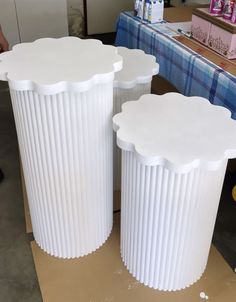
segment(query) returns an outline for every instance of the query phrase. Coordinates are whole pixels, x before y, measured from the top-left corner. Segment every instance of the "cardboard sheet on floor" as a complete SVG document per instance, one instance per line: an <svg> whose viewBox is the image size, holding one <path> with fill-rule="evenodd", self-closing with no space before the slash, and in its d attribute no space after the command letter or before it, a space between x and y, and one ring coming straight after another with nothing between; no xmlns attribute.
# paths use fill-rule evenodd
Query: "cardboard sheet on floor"
<svg viewBox="0 0 236 302"><path fill-rule="evenodd" d="M123 264L120 256L119 247L119 214L114 214L114 227L111 235L105 244L95 252L79 259L72 259L68 260L60 259L50 256L41 250L34 241L31 243L35 265L44 302L63 302L67 301L72 302L129 302L133 301L138 302L180 302L189 301L194 302L206 300L200 298L200 293L203 292L208 296L209 301L218 302L231 302L235 300L236 294L236 275L213 246L212 246L206 270L200 280L190 287L181 291L173 292L165 292L152 289L140 284L136 279L131 276Z"/></svg>

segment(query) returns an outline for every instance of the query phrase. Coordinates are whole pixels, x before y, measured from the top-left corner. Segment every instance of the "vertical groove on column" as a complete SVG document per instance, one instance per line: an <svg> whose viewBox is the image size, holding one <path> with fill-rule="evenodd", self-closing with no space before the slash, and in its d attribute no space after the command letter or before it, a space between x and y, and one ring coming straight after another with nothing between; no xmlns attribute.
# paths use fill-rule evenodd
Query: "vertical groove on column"
<svg viewBox="0 0 236 302"><path fill-rule="evenodd" d="M13 101L13 106L16 124L18 127L17 126L18 138L19 143L21 146L21 141L26 141L29 136L28 134L29 128L27 124L27 119L22 119L21 116L24 116L23 107L21 106L14 106L14 102ZM31 152L30 148L26 149L24 144L22 147L21 153L22 157L26 158L27 159L27 163L25 168L28 170L33 170L32 163L30 159ZM33 219L37 229L37 236L42 239L42 233L41 235L42 230L38 227L39 224L37 215L34 215ZM35 187L36 190L37 186L37 183L35 183L35 179L32 179L29 185L30 186L30 190L32 193ZM16 93L12 90L11 95L12 100L16 98ZM19 101L22 102L23 100L22 95L19 96ZM37 207L37 201L33 206ZM37 210L40 211L39 207ZM37 174L37 169L36 172ZM47 235L46 233L45 236Z"/></svg>
<svg viewBox="0 0 236 302"><path fill-rule="evenodd" d="M187 173L183 174L173 172L161 166L146 166L138 162L132 152L122 151L122 194L121 227L121 256L130 273L138 280L148 286L162 290L177 290L189 286L200 278L205 268L207 260L220 196L219 191L209 194L209 187L216 186L222 187L226 163L217 171L203 171L199 169L194 169ZM208 212L213 213L213 219L207 216Z"/></svg>
<svg viewBox="0 0 236 302"><path fill-rule="evenodd" d="M148 236L148 230L149 222L148 224L149 216L148 218L149 212L149 203L148 205L144 205L143 216L143 229L142 227L143 236L141 240L141 246L140 250L141 254L141 259L140 278L141 282L144 282L145 272L145 266L146 259L148 263L148 259L147 254ZM151 200L149 199L150 189L150 174L151 166L147 167L145 173L145 177L143 197L144 200Z"/></svg>
<svg viewBox="0 0 236 302"><path fill-rule="evenodd" d="M134 88L125 89L117 87L114 87L113 92L114 90L113 107L113 115L117 114L117 113L121 112L122 105L127 101L138 100L142 95L147 94L151 92L151 82L144 84L138 84L133 87Z"/></svg>
<svg viewBox="0 0 236 302"><path fill-rule="evenodd" d="M150 202L148 212L151 214L147 216L149 220L147 223L148 227L146 236L147 240L146 247L146 254L147 264L144 269L144 281L143 281L146 286L148 278L150 271L150 276L151 278L151 273L152 267L150 267L151 261L152 244L155 245L155 243L152 243L153 238L155 238L155 235L153 235L153 225L155 221L154 213L155 209L155 199L156 189L157 189L155 184L156 174L157 170L152 167L149 169L151 169L150 174L151 172L150 181L150 193L149 198Z"/></svg>
<svg viewBox="0 0 236 302"><path fill-rule="evenodd" d="M31 141L31 156L30 162L34 167L34 177L31 177L31 179L35 179L38 185L37 187L37 191L31 193L31 196L35 196L35 205L37 205L40 214L48 218L45 220L50 222L47 228L41 228L39 223L38 228L42 230L44 234L40 238L42 241L46 234L46 248L52 249L55 242L55 237L53 233L53 240L54 241L50 242L49 237L50 232L53 232L51 221L50 220L50 212L48 209L49 205L45 204L42 208L39 204L46 199L45 190L42 190L42 185L49 172L48 171L48 164L42 172L41 168L45 163L45 145L40 143L41 140L39 138L40 135L38 130L41 129L37 123L37 117L33 114L35 114L34 102L32 102L33 97L34 97L32 92L23 92L21 101L24 105L21 107L27 109L23 117L28 120L28 126L30 129L30 135L24 143L27 150L27 145L25 144L27 141ZM47 190L49 190L50 197L52 193L51 190L54 189L50 187L50 183L47 183ZM39 104L40 100L38 98L35 104ZM44 122L40 120L40 124L43 126ZM40 216L37 215L38 220ZM42 192L44 192L42 196Z"/></svg>
<svg viewBox="0 0 236 302"><path fill-rule="evenodd" d="M113 92L114 92L113 101L113 115L114 115L122 111L121 109L123 104L128 101L138 100L142 95L146 94L151 93L151 82L144 84L138 84L133 87L134 88L125 89L117 87L114 87ZM116 143L116 136L114 132L113 137L113 152L114 180L114 190L120 190L121 188L121 152Z"/></svg>
<svg viewBox="0 0 236 302"><path fill-rule="evenodd" d="M52 255L64 258L80 257L94 251L105 242L111 231L112 226L113 186L112 155L113 151L112 142L112 113L113 103L112 94L112 83L96 85L92 90L80 93L62 93L50 96L39 95L31 91L11 91L13 108L15 119L29 203L34 235L37 243L47 252Z"/></svg>
<svg viewBox="0 0 236 302"><path fill-rule="evenodd" d="M170 262L168 269L169 271L170 277L170 288L174 288L176 282L180 283L179 282L177 275L180 271L178 263L181 258L182 252L181 253L182 250L185 238L185 233L182 229L182 225L184 225L184 218L183 220L184 211L186 211L185 204L186 195L190 184L189 185L187 174L183 174L185 175L178 175L177 191L179 188L179 194L177 195L176 202L176 215L175 230L173 236L172 251L173 263ZM178 244L178 248L175 247L175 242L179 243ZM187 215L185 215L186 219Z"/></svg>
<svg viewBox="0 0 236 302"><path fill-rule="evenodd" d="M200 174L200 169L195 169L189 172L187 188L186 189L186 194L184 202L185 209L182 213L182 220L181 225L183 234L181 240L182 245L181 249L181 253L177 263L178 265L176 270L178 270L177 279L182 288L186 283L191 284L201 277L202 272L198 276L198 272L194 271L189 275L186 271L187 268L193 260L192 255L189 255L190 241L193 235L192 231L193 225L193 218L196 213L195 211L197 204L199 201L198 195L201 189L199 188ZM194 261L198 261L195 258ZM196 248L197 251L197 245Z"/></svg>

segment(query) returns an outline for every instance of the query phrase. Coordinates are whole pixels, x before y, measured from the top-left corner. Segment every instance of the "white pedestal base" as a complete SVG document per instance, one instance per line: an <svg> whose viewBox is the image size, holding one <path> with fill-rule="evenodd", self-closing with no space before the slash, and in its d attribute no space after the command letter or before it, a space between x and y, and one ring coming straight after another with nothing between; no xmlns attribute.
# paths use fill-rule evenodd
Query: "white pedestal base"
<svg viewBox="0 0 236 302"><path fill-rule="evenodd" d="M92 252L102 245L108 237L112 228L113 196L112 141L113 137L112 128L113 87L111 83L96 85L88 91L77 93L64 92L53 95L44 96L31 91L11 91L11 95L20 149L24 173L35 240L43 250L52 255L64 258L80 257Z"/></svg>
<svg viewBox="0 0 236 302"><path fill-rule="evenodd" d="M208 171L196 168L187 173L176 173L161 166L147 166L139 163L132 152L122 150L122 194L121 217L121 254L124 262L130 272L136 279L152 288L169 291L182 289L192 284L200 278L206 266L211 241L226 167L227 159L217 171Z"/></svg>
<svg viewBox="0 0 236 302"><path fill-rule="evenodd" d="M134 87L127 89L122 88L118 87L114 87L113 106L113 115L114 115L122 111L121 109L123 104L128 101L131 101L138 100L142 95L147 94L151 92L151 82L147 83L141 84L136 84ZM114 132L113 143L113 158L114 176L114 180L113 184L114 186L114 190L118 190L117 191L121 189L121 150L117 147L116 140L116 135Z"/></svg>

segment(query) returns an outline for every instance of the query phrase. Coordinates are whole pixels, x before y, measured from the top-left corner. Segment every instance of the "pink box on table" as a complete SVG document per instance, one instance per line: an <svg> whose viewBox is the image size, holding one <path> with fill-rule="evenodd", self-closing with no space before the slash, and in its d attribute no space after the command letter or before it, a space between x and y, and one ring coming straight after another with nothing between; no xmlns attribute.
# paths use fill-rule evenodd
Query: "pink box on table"
<svg viewBox="0 0 236 302"><path fill-rule="evenodd" d="M204 44L207 45L210 31L211 23L195 15L192 15L192 29L191 27L192 33L192 37Z"/></svg>
<svg viewBox="0 0 236 302"><path fill-rule="evenodd" d="M213 16L209 13L208 8L197 8L193 10L192 19L192 27L191 29L192 33L192 37L212 49L229 59L236 59L236 24L232 24L231 22L220 17Z"/></svg>

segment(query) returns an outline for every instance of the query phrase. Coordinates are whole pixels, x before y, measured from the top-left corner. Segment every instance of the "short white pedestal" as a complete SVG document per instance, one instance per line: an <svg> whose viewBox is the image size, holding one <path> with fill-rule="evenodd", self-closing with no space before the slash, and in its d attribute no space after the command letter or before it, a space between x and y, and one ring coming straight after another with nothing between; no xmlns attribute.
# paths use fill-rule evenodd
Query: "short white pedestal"
<svg viewBox="0 0 236 302"><path fill-rule="evenodd" d="M230 118L230 112L225 108L211 105L207 100L199 97L187 97L174 93L169 93L162 96L146 95L138 101L124 103L122 113L116 115L113 119L113 126L117 133L117 142L122 151L122 189L121 220L121 254L124 262L131 274L144 284L162 290L179 290L191 285L200 278L206 266L227 162L228 158L236 157L236 122Z"/></svg>
<svg viewBox="0 0 236 302"><path fill-rule="evenodd" d="M115 47L102 45L98 40L83 40L73 37L58 39L41 39L33 43L17 45L13 50L0 56L0 72L1 78L9 82L23 168L25 178L34 235L36 241L43 250L52 255L65 258L81 257L95 250L105 242L112 228L112 219L113 189L112 178L113 174L112 163L113 142L112 137L113 85L114 72L120 70L122 66L122 60Z"/></svg>
<svg viewBox="0 0 236 302"><path fill-rule="evenodd" d="M151 92L151 85L152 77L159 72L159 65L156 61L156 58L154 56L146 54L141 50L135 49L130 49L123 47L117 47L118 53L123 59L123 69L115 74L114 85L113 108L113 113L114 115L121 112L122 104L128 101L134 100L138 100L142 95L147 94ZM114 150L113 154L114 172L114 190L121 190L121 153L119 149L116 144L116 138L114 134L113 142L113 146Z"/></svg>

